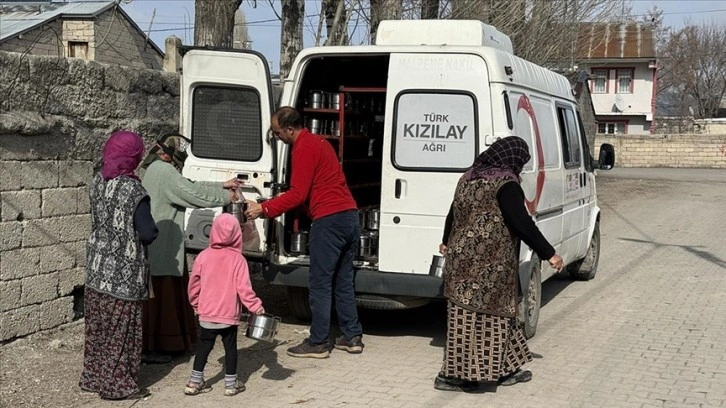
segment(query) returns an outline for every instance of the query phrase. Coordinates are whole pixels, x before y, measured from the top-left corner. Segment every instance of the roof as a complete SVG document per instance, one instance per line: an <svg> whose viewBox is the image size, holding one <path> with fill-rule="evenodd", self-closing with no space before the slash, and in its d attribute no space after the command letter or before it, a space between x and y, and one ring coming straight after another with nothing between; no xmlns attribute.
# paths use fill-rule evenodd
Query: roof
<svg viewBox="0 0 726 408"><path fill-rule="evenodd" d="M630 22L628 23L583 23L579 24L576 57L582 59L620 59L647 58L652 59L656 57L653 30L650 24Z"/></svg>
<svg viewBox="0 0 726 408"><path fill-rule="evenodd" d="M142 35L146 36L142 29L125 13L121 7L117 7L117 1L86 1L70 3L41 1L35 2L0 1L0 42L10 39L43 25L60 18L87 18L92 19L116 6L117 11L129 21L129 23ZM163 52L149 39L149 44L163 56Z"/></svg>

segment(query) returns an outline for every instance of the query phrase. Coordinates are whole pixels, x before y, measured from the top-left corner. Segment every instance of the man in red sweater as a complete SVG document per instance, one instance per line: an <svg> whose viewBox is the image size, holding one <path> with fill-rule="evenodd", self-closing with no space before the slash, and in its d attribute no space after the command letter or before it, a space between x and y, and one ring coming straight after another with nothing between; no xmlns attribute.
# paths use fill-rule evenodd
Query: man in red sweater
<svg viewBox="0 0 726 408"><path fill-rule="evenodd" d="M363 352L362 328L358 320L354 289L355 274L353 268L353 262L360 233L357 206L348 187L336 154L329 142L304 128L301 114L292 107L281 107L271 117L271 130L278 139L292 147L291 181L289 190L275 198L260 204L249 200L246 216L253 219L262 215L268 218L274 218L306 203L312 223L309 242L310 260L309 276L310 302L312 317L310 336L300 344L287 350L287 354L294 357L327 358L330 353L329 338L331 303L334 292L339 325L343 335L335 339L334 347L352 353Z"/></svg>

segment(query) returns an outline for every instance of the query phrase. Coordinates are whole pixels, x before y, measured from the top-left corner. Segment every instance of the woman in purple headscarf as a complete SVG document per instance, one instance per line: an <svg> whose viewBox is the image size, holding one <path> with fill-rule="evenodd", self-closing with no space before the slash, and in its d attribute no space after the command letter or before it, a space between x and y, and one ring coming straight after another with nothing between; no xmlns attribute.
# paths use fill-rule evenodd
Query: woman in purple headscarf
<svg viewBox="0 0 726 408"><path fill-rule="evenodd" d="M117 131L112 134L104 146L102 168L93 178L90 187L90 198L92 221L92 230L87 243L87 258L84 303L85 325L84 365L79 384L84 391L98 393L102 399L135 399L149 395L148 390L141 389L138 385L142 339L142 301L149 296L149 275L146 248L156 237L158 232L150 211L149 197L135 172L144 155L144 144L139 134L127 131Z"/></svg>
<svg viewBox="0 0 726 408"><path fill-rule="evenodd" d="M445 255L444 276L444 294L448 301L448 326L443 365L434 382L434 387L439 390L458 391L474 390L480 381L497 382L501 385L510 385L531 380L531 371L523 371L519 368L532 359L524 334L517 322L517 302L519 243L523 241L555 269L562 270L562 259L545 239L526 210L519 175L530 158L526 141L513 136L498 140L477 157L472 167L459 180L446 224L440 252Z"/></svg>

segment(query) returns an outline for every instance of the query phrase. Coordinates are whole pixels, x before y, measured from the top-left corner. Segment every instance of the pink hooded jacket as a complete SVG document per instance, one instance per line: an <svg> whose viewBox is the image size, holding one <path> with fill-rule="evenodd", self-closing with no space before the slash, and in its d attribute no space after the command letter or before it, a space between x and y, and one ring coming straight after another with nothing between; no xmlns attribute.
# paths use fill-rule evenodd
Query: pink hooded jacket
<svg viewBox="0 0 726 408"><path fill-rule="evenodd" d="M242 247L242 234L240 226L236 218L230 214L225 213L217 217L213 222L210 235L210 246L199 254L194 262L188 288L189 299L192 306L198 314L201 321L234 325L238 325L241 314L241 309L240 305L244 305L250 312L255 313L262 307L262 303L253 290L251 285L247 261L241 253Z"/></svg>

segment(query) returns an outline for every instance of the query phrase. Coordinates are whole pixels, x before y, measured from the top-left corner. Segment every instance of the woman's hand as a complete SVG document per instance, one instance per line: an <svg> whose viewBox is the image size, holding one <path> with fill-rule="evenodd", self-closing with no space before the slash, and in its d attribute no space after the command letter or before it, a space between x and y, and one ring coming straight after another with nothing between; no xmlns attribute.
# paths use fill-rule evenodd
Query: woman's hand
<svg viewBox="0 0 726 408"><path fill-rule="evenodd" d="M447 246L445 244L441 243L439 246L439 252L441 255L445 255L447 250Z"/></svg>
<svg viewBox="0 0 726 408"><path fill-rule="evenodd" d="M228 189L236 189L240 187L244 183L240 180L236 178L234 178L224 182L223 187L223 188Z"/></svg>
<svg viewBox="0 0 726 408"><path fill-rule="evenodd" d="M548 261L549 265L554 269L555 269L559 272L561 272L564 267L564 263L562 258L559 255L555 254L555 255L551 257Z"/></svg>

